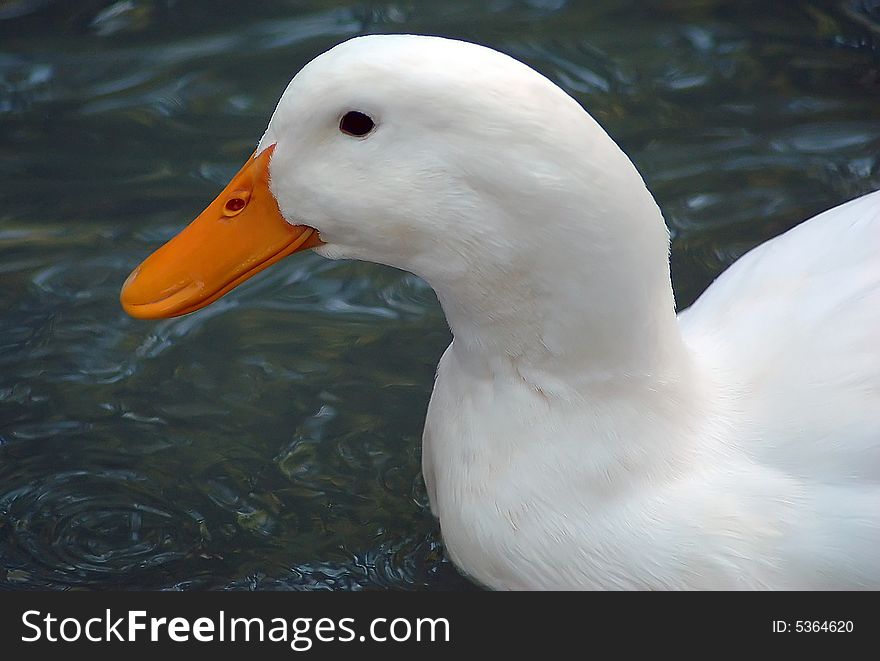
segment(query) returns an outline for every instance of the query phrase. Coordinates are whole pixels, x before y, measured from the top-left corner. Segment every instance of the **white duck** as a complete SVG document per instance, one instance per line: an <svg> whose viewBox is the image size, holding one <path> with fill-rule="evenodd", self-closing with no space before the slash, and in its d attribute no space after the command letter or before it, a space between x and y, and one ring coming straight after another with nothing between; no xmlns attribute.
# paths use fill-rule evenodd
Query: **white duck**
<svg viewBox="0 0 880 661"><path fill-rule="evenodd" d="M435 289L455 337L440 362L423 438L423 473L449 555L474 580L497 589L650 588L880 588L880 193L870 194L828 211L748 253L719 278L691 308L676 316L668 259L668 234L659 209L633 164L593 119L561 89L519 61L484 47L440 38L400 35L353 38L315 59L296 75L282 97L254 156L203 215L134 271L122 291L122 304L133 317L169 317L199 309L286 254L310 247L329 259L354 258L396 266L421 276Z"/></svg>

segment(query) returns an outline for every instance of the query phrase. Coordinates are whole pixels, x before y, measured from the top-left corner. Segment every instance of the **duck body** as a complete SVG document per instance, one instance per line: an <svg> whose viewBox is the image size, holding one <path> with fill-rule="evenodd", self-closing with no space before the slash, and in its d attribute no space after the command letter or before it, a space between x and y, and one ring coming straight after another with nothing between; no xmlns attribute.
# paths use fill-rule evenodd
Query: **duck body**
<svg viewBox="0 0 880 661"><path fill-rule="evenodd" d="M880 243L880 193L873 193L830 211L753 250L730 268L678 320L688 357L672 375L626 375L551 394L521 374L509 357L490 365L452 343L441 360L426 423L423 452L424 473L450 556L481 583L497 589L854 589L880 587L880 483L880 359L876 347L880 300L876 250Z"/></svg>
<svg viewBox="0 0 880 661"><path fill-rule="evenodd" d="M717 279L692 307L676 316L669 266L669 237L660 211L632 162L579 104L539 73L503 54L465 42L409 35L374 35L347 41L312 61L289 84L252 159L196 221L137 268L123 288L122 304L134 316L152 318L193 312L286 254L310 247L329 259L362 259L406 269L425 279L436 292L455 339L440 360L423 439L423 475L451 559L477 582L494 589L880 589L880 193L872 193L827 212L752 250Z"/></svg>

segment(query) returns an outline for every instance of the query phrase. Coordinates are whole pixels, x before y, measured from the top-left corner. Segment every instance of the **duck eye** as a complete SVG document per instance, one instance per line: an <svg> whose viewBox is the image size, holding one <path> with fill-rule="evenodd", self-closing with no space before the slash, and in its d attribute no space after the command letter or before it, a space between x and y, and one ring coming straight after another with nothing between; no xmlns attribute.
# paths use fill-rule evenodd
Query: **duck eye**
<svg viewBox="0 0 880 661"><path fill-rule="evenodd" d="M374 128L375 124L369 116L363 113L356 111L349 111L341 118L339 126L341 131L346 134L358 137L365 136Z"/></svg>

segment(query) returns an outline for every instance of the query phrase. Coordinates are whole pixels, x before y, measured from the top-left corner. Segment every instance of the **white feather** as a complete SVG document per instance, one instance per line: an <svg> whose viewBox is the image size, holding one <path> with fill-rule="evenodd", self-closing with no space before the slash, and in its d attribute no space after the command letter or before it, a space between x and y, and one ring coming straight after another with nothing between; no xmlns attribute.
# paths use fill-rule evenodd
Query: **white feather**
<svg viewBox="0 0 880 661"><path fill-rule="evenodd" d="M425 481L449 554L462 570L486 586L502 589L880 588L880 192L847 203L750 252L719 278L691 308L676 318L668 265L668 236L659 210L632 163L588 114L559 88L523 64L483 47L442 39L400 35L365 37L346 42L313 61L289 84L260 146L277 143L271 167L272 189L287 220L316 227L327 244L317 250L326 257L367 259L411 270L434 286L455 337L441 361L426 421L423 455ZM340 134L337 121L348 109L369 113L376 121L376 131L361 140Z"/></svg>

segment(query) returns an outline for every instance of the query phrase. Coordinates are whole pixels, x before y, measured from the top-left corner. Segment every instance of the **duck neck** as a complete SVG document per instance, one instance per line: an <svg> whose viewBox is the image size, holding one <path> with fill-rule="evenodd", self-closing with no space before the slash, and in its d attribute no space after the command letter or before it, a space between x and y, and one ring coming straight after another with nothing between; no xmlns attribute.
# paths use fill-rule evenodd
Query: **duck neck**
<svg viewBox="0 0 880 661"><path fill-rule="evenodd" d="M641 381L651 388L659 382L681 381L688 356L678 325L668 259L668 233L659 210L639 177L640 190L626 197L616 196L602 204L576 205L580 213L565 213L571 209L559 209L564 218L543 219L540 238L499 263L472 260L469 271L433 284L455 338L453 348L474 369L496 371L513 367L515 374L545 392L587 390L598 384Z"/></svg>

